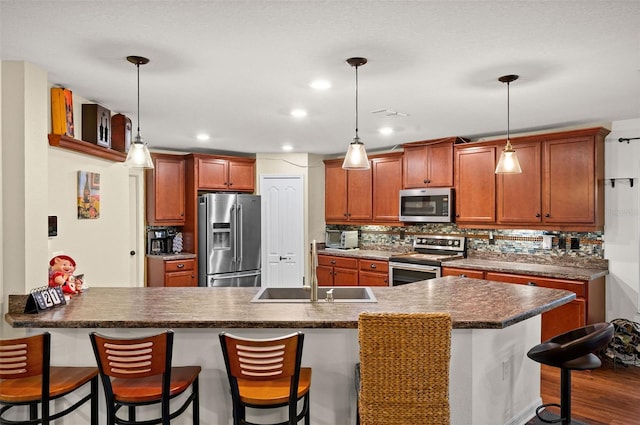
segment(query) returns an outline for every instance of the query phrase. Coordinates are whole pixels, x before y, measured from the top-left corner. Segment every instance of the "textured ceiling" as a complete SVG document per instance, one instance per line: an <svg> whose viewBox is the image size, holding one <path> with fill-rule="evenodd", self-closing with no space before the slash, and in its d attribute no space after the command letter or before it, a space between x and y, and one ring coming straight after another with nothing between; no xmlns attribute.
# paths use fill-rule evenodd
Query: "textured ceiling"
<svg viewBox="0 0 640 425"><path fill-rule="evenodd" d="M506 133L506 85L496 80L503 74L520 74L520 79L511 84L511 132L580 125L640 117L640 1L258 1L52 1L0 0L0 53L3 60L26 60L48 71L50 82L70 88L74 93L131 117L136 125L136 69L124 57L138 54L152 60L141 68L141 130L151 148L245 152L280 152L284 143L292 144L295 152L334 154L343 152L354 135L355 72L344 60L353 56L365 56L370 62L359 69L360 136L370 152L407 142L451 136L476 138ZM329 79L333 87L321 93L307 86L315 78ZM310 114L302 120L289 116L290 109L305 108ZM376 131L384 125L396 128L392 136L382 136ZM208 142L198 142L194 136L203 130L212 136ZM381 108L409 114L406 116L370 112Z"/></svg>

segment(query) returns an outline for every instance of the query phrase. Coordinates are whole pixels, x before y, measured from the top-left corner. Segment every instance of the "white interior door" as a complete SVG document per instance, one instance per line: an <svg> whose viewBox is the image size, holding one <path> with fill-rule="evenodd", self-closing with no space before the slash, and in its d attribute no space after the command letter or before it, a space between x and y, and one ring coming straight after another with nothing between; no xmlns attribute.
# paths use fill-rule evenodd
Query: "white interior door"
<svg viewBox="0 0 640 425"><path fill-rule="evenodd" d="M129 174L129 246L130 270L129 272L130 286L134 287L144 286L144 279L143 272L144 268L143 261L145 257L144 248L144 238L142 230L142 214L140 210L141 206L140 199L142 195L141 184L142 179L140 175Z"/></svg>
<svg viewBox="0 0 640 425"><path fill-rule="evenodd" d="M275 287L299 287L303 285L304 273L304 237L303 224L304 220L302 176L260 176L260 192L262 199L262 286Z"/></svg>

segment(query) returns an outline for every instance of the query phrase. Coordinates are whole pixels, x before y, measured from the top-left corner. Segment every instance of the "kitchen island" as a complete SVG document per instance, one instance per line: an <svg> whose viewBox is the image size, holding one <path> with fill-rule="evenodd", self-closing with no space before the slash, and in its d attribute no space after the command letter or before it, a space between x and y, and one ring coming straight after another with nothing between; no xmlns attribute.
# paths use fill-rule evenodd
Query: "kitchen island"
<svg viewBox="0 0 640 425"><path fill-rule="evenodd" d="M372 288L378 303L250 303L259 288L92 288L71 300L68 305L41 314L21 314L25 296L10 296L9 311L4 319L14 328L26 328L29 334L47 330L52 333L52 357L57 364L90 365L95 364L88 337L91 330L119 336L143 335L169 328L175 330L174 364L200 364L203 369L201 377L201 424L208 425L231 423L231 403L225 369L217 336L221 330L252 337L277 336L300 328L306 333L303 364L313 368L311 395L312 425L354 424L356 398L353 369L358 360L357 325L358 314L363 311L405 312L446 311L451 313L453 322L450 384L451 424L522 424L533 415L534 408L540 403L539 386L539 365L525 357L528 349L539 342L541 313L570 302L576 295L568 291L499 283L470 278L446 277L395 287ZM188 415L175 423L189 423Z"/></svg>

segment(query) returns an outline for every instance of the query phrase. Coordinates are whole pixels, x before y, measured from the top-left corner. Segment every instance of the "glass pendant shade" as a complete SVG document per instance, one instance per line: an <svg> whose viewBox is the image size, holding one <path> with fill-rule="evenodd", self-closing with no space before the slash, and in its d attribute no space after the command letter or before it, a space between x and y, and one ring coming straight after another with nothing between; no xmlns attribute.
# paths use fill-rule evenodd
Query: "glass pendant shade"
<svg viewBox="0 0 640 425"><path fill-rule="evenodd" d="M364 144L356 136L349 146L342 167L343 169L362 170L370 169L370 165Z"/></svg>
<svg viewBox="0 0 640 425"><path fill-rule="evenodd" d="M139 132L130 146L125 162L125 166L131 168L153 169L154 167L152 159L146 143L142 139L142 138Z"/></svg>
<svg viewBox="0 0 640 425"><path fill-rule="evenodd" d="M497 174L517 174L522 172L516 153L511 144L509 139L499 159L495 172Z"/></svg>

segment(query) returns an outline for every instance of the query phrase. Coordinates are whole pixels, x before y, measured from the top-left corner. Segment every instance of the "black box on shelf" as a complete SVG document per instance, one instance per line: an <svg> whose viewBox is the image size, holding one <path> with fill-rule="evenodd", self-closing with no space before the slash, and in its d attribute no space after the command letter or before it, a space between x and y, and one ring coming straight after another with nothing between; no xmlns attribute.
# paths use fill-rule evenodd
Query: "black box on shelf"
<svg viewBox="0 0 640 425"><path fill-rule="evenodd" d="M111 110L97 104L82 104L82 140L96 144L103 147L110 148L111 146Z"/></svg>

